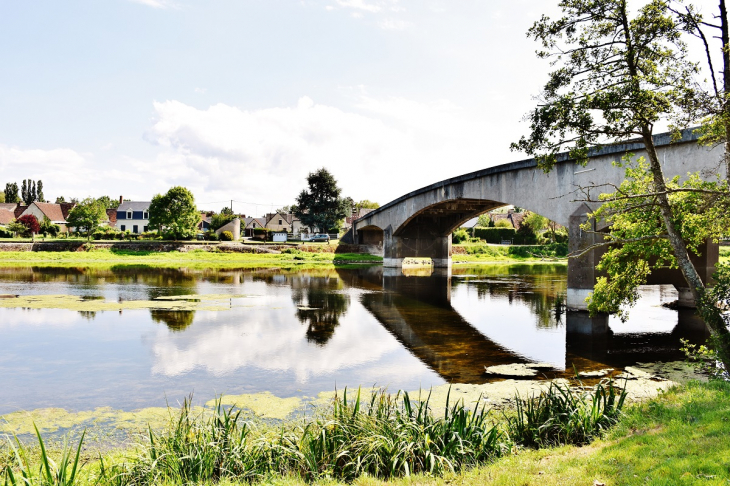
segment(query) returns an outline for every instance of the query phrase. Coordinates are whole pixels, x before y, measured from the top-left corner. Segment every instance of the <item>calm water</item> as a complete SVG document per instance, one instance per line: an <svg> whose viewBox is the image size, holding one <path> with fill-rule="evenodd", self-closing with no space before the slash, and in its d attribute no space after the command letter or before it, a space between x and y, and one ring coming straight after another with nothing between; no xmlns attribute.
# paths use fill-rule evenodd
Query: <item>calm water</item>
<svg viewBox="0 0 730 486"><path fill-rule="evenodd" d="M221 393L237 394L270 391L279 396L310 396L344 386L373 385L409 390L452 382L481 383L487 381L483 366L530 361L549 362L555 369L548 376L572 374L573 364L581 370L623 366L640 361L680 359L679 338L705 342L704 326L688 311L676 312L658 305L677 298L672 287L648 287L628 322L564 312L565 266L498 266L455 267L450 273L416 270L407 275L377 266L352 269L283 270L279 269L205 271L181 269L112 268L108 270L68 268L0 268L0 294L65 294L117 300L136 300L187 294L223 294L234 296L228 300L229 310L201 311L126 310L89 313L60 309L0 308L0 413L45 407L85 410L101 406L129 409L173 403L192 392L204 400Z"/></svg>

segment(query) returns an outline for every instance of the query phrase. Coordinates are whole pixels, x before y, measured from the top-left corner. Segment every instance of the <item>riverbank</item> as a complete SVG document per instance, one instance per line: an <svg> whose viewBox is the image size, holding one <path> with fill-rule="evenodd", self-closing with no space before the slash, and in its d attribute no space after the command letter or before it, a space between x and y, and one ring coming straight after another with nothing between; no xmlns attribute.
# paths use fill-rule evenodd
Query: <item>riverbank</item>
<svg viewBox="0 0 730 486"><path fill-rule="evenodd" d="M405 478L392 478L386 482L370 476L358 476L351 484L372 486L390 484L535 485L640 484L726 484L730 476L727 459L730 448L730 424L727 420L727 411L730 407L730 384L718 381L706 382L690 381L682 385L673 384L658 387L663 391L649 399L630 403L615 425L603 437L583 446L548 447L537 450L518 445L506 435L505 420L514 416L514 410L491 412L484 426L486 431L496 427L503 431L499 438L502 447L490 442L491 459L485 455L476 468L465 464L461 471L432 475L419 474ZM211 401L205 408L192 407L187 410L149 409L136 420L128 414L117 422L116 429L133 428L143 432L145 419L152 422L158 453L189 455L206 454L203 448L211 423L204 421L214 413L217 402ZM122 449L103 450L104 435L89 430L82 462L84 468L77 484L111 484L107 480L98 481L100 453L106 468L121 468L133 475L147 474L149 445L128 446ZM291 402L269 396L221 397L222 405L240 404L261 418L253 420L249 446L262 438L277 440L279 426L260 422L262 418L282 418L293 408ZM344 484L332 479L333 472L325 469L306 481L300 476L272 474L259 477L266 484L296 485L303 484ZM329 445L337 444L336 428L349 423L346 418L359 413L350 406L341 417L336 410L308 416L320 419L316 427L336 427L325 434ZM436 421L441 420L449 386L436 388L430 397ZM19 433L32 433L32 417L41 427L45 436L48 432L42 422L52 414L35 413L20 421L7 421L23 426ZM207 480L200 478L194 484L249 484L249 480L257 481L255 475L239 483L237 479ZM0 469L14 460L7 446L0 448ZM313 454L311 460L326 452L309 450L305 442L289 444L301 448L301 454ZM303 431L301 421L284 425L284 430L297 434ZM85 416L89 423L106 423L112 414L106 409L106 417ZM400 442L405 437L392 443L393 453L408 450L409 444ZM332 393L318 397L318 407L326 407L333 397ZM68 413L56 426L67 427L75 421ZM458 385L453 385L451 403L461 398ZM153 483L178 484L183 482L156 477ZM60 442L54 441L52 457L58 459ZM395 426L405 419L394 416L386 420ZM174 468L188 468L192 464L175 463ZM191 419L191 423L179 420L180 413ZM145 443L141 434L133 443ZM181 424L187 427L181 436L179 428ZM144 485L150 477L138 477ZM39 450L32 449L32 456L39 456ZM396 428L392 432L394 439L399 436ZM76 437L80 436L80 429L75 427ZM474 445L470 442L463 445L468 448ZM308 467L321 467L312 462ZM348 398L355 398L351 389ZM175 438L172 444L165 437ZM441 440L435 434L432 441ZM412 392L411 399L419 396Z"/></svg>
<svg viewBox="0 0 730 486"><path fill-rule="evenodd" d="M382 262L383 258L363 253L343 253L325 252L317 253L288 249L277 251L250 253L218 251L209 251L205 249L193 249L186 251L138 251L101 248L93 248L88 251L8 251L0 253L0 266L6 267L34 265L39 266L76 267L74 266L102 267L115 265L167 267L208 268L227 268L232 267L243 268L259 266L297 266L307 264L347 264L364 263L377 264Z"/></svg>

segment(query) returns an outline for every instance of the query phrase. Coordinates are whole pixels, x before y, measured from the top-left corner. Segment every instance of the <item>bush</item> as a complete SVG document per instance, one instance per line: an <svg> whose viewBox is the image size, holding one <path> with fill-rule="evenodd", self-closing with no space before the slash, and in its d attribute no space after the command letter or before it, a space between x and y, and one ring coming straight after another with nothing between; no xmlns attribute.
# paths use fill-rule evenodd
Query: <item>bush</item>
<svg viewBox="0 0 730 486"><path fill-rule="evenodd" d="M13 233L2 228L0 228L0 238L11 238L13 237Z"/></svg>
<svg viewBox="0 0 730 486"><path fill-rule="evenodd" d="M490 227L501 228L509 228L514 229L514 228L511 222L506 219L501 219L494 222L493 221L493 226Z"/></svg>
<svg viewBox="0 0 730 486"><path fill-rule="evenodd" d="M468 240L469 236L467 230L464 228L460 228L453 232L452 237L452 242L456 244L461 243Z"/></svg>
<svg viewBox="0 0 730 486"><path fill-rule="evenodd" d="M212 230L208 230L204 235L204 239L207 241L219 241L219 236L216 232Z"/></svg>
<svg viewBox="0 0 730 486"><path fill-rule="evenodd" d="M233 241L233 235L231 231L224 231L220 233L220 240L223 241Z"/></svg>
<svg viewBox="0 0 730 486"><path fill-rule="evenodd" d="M538 396L524 399L516 396L516 416L506 418L509 437L520 445L536 448L565 445L585 445L603 433L617 422L626 397L626 391L615 387L612 381L598 384L591 392L575 392L568 386L551 383L549 389Z"/></svg>

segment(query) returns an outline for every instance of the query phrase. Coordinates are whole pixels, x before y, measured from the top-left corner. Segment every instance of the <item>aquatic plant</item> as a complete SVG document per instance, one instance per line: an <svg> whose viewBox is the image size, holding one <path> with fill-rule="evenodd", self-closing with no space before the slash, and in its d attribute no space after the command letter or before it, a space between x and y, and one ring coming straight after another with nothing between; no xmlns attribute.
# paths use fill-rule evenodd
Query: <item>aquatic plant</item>
<svg viewBox="0 0 730 486"><path fill-rule="evenodd" d="M39 465L36 473L33 462L27 449L16 436L15 443L9 442L14 460L5 467L4 476L4 486L72 486L78 483L80 469L79 462L83 442L85 435L85 430L81 436L75 452L65 439L60 460L57 464L49 455L42 437L37 427L34 425L40 451Z"/></svg>
<svg viewBox="0 0 730 486"><path fill-rule="evenodd" d="M274 433L256 433L248 422L241 420L241 411L224 407L219 399L212 413L194 415L188 399L184 402L179 414L166 432L159 434L150 429L147 442L139 455L127 463L102 467L102 483L129 485L215 481L224 478L248 481L258 480L275 475L293 475L309 480L333 478L350 481L363 474L386 478L421 473L440 474L485 462L501 453L503 434L488 422L488 411L478 406L471 412L460 403L445 406L444 418L435 418L429 407L429 400L412 400L407 393L391 395L384 390L372 393L369 402L362 403L359 390L354 400L349 400L346 389L342 395L336 394L331 407L315 416L294 424L283 425Z"/></svg>
<svg viewBox="0 0 730 486"><path fill-rule="evenodd" d="M537 396L526 398L516 397L516 413L511 416L506 415L506 424L509 436L516 444L536 448L570 444L577 445L585 445L604 432L618 421L627 394L625 390L615 387L612 381L600 383L590 391L574 392L569 386L551 383L548 389Z"/></svg>

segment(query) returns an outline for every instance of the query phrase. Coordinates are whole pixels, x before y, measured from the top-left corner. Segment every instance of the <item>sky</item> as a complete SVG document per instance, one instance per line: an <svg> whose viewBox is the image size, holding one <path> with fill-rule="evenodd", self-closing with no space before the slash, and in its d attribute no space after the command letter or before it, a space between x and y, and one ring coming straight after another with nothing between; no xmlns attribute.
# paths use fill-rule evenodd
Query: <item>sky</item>
<svg viewBox="0 0 730 486"><path fill-rule="evenodd" d="M232 203L236 212L257 216L291 203L306 185L307 174L324 166L335 176L344 196L384 203L438 180L525 158L508 147L529 129L522 117L532 108L550 67L534 55L536 44L524 35L541 14L557 15L556 1L533 0L193 0L0 0L0 183L43 179L45 199L98 196L145 201L177 184L191 189L200 208L217 211Z"/></svg>

